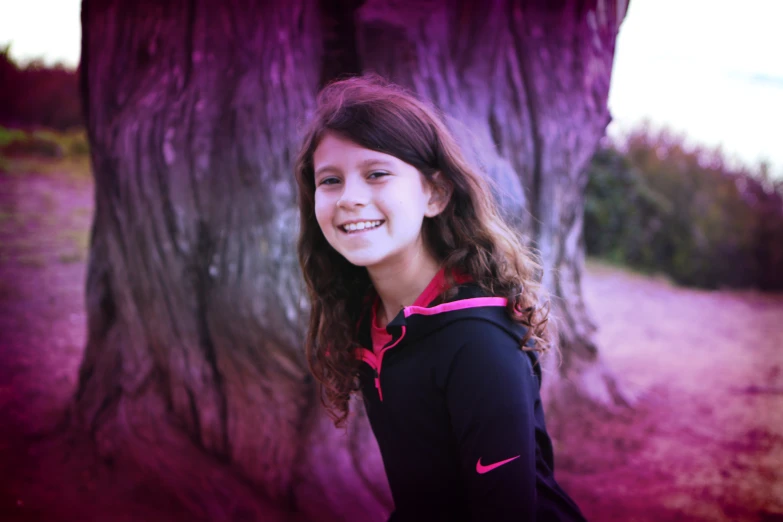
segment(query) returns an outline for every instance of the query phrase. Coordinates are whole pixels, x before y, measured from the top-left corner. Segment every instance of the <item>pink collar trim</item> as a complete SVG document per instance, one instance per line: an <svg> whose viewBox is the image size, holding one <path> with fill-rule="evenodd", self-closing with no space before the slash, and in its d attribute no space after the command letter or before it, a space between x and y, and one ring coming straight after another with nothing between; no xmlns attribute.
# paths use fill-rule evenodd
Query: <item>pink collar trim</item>
<svg viewBox="0 0 783 522"><path fill-rule="evenodd" d="M404 308L404 315L406 318L412 315L425 315L429 316L452 311L481 307L505 307L508 299L500 297L481 297L461 300L442 304L431 308L416 306L412 306Z"/></svg>
<svg viewBox="0 0 783 522"><path fill-rule="evenodd" d="M441 267L427 286L418 297L412 305L403 309L406 318L413 314L430 315L465 308L470 308L480 306L505 306L505 298L484 298L470 299L451 303L447 303L428 309L427 305L437 298L448 287L445 275L445 268ZM371 329L377 333L385 333L386 329L377 325L377 312L380 301L379 296L376 294L371 310ZM469 275L454 271L454 277L456 284L461 284L472 280ZM487 299L500 299L504 302L500 305L498 301L487 301ZM488 302L496 304L483 304Z"/></svg>

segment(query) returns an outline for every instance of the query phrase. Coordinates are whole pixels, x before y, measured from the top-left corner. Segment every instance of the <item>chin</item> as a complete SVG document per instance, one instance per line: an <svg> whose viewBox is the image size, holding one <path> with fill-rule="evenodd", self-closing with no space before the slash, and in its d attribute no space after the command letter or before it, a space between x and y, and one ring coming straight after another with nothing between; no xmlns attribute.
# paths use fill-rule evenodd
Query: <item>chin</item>
<svg viewBox="0 0 783 522"><path fill-rule="evenodd" d="M390 257L390 253L385 251L379 253L379 249L376 247L366 249L346 250L338 251L348 262L356 266L364 267L367 268L382 263Z"/></svg>
<svg viewBox="0 0 783 522"><path fill-rule="evenodd" d="M346 255L343 256L353 265L366 268L380 263L384 259L377 256Z"/></svg>

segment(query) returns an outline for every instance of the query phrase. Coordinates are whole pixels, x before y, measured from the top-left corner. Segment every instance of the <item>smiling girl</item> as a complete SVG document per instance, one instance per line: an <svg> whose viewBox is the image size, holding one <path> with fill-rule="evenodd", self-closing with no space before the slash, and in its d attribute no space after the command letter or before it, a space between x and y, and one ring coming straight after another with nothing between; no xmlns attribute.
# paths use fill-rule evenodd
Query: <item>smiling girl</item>
<svg viewBox="0 0 783 522"><path fill-rule="evenodd" d="M344 80L330 84L319 94L316 111L295 164L301 220L298 253L312 308L305 348L310 369L321 387L323 403L338 426L347 420L350 395L359 391L382 456L395 507L391 521L584 521L579 509L554 480L552 444L546 430L539 391L541 383L539 355L549 350L551 338L538 263L501 217L484 177L466 162L456 142L434 109L404 90L373 76Z"/></svg>

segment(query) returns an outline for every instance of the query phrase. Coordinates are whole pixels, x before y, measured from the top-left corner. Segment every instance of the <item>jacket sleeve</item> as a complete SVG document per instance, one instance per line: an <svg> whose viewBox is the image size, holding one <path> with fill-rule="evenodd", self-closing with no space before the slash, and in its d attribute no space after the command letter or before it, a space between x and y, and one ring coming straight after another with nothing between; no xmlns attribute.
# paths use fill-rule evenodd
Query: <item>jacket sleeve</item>
<svg viewBox="0 0 783 522"><path fill-rule="evenodd" d="M471 509L471 521L534 521L536 510L536 458L534 406L538 396L538 383L528 357L511 337L501 330L479 328L481 335L469 335L453 357L446 384L446 398L459 454L461 476Z"/></svg>

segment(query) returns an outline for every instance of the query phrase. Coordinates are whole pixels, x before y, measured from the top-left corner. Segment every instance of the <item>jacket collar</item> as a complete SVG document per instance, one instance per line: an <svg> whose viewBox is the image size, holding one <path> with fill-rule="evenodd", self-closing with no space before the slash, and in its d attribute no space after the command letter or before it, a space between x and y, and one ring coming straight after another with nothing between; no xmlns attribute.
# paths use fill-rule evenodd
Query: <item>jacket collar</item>
<svg viewBox="0 0 783 522"><path fill-rule="evenodd" d="M456 295L442 303L434 306L411 306L403 308L386 327L387 332L391 334L392 339L387 345L388 349L393 351L400 344L406 344L430 334L456 321L467 319L476 319L494 324L509 334L513 339L520 341L527 332L527 328L509 318L506 311L507 298L490 296L479 286L470 282L465 282L457 287ZM371 330L372 313L367 305L357 325L357 339L361 347L357 349L357 357L369 363L376 370L376 386L382 401L379 377L384 353L387 349L383 349L377 358L372 349ZM531 350L524 353L530 358L540 388L542 379L542 375L537 352ZM526 347L534 347L535 341L531 339L526 342ZM367 300L368 304L373 301Z"/></svg>
<svg viewBox="0 0 783 522"><path fill-rule="evenodd" d="M406 343L427 335L455 321L470 318L483 320L498 325L516 339L521 340L527 331L526 327L511 320L506 313L507 299L490 295L464 275L455 277L458 286L456 294L442 303L432 306L435 300L445 288L445 277L442 269L413 305L401 309L392 321L386 325L386 329L395 341L404 333ZM365 302L373 305L367 306L357 325L360 345L371 348L370 332L377 295L373 292ZM532 339L527 346L533 346Z"/></svg>

